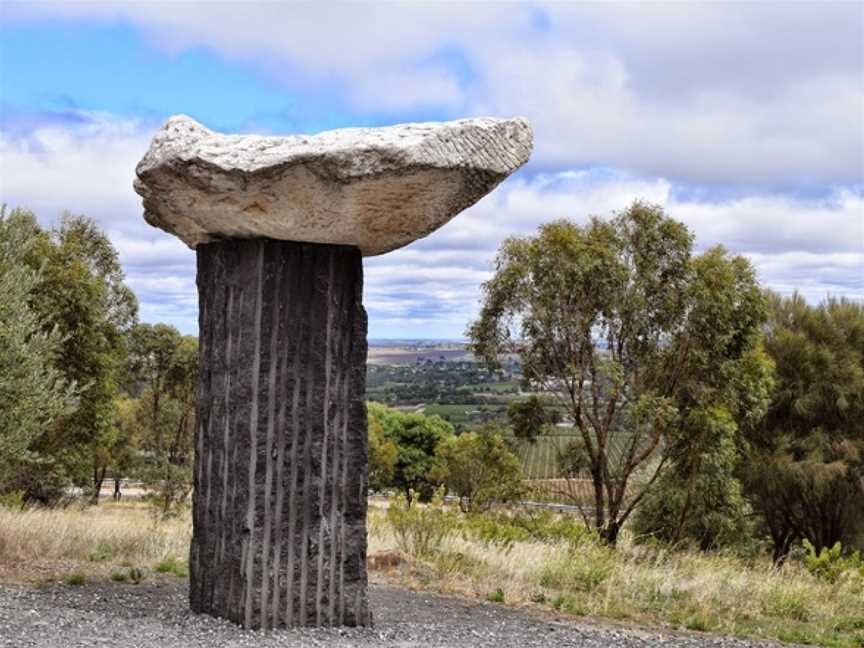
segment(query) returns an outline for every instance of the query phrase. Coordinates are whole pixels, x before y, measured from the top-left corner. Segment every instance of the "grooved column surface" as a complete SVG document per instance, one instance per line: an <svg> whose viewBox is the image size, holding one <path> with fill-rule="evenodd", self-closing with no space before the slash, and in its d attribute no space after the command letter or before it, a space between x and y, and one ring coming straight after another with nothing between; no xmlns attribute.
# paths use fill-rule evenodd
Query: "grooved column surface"
<svg viewBox="0 0 864 648"><path fill-rule="evenodd" d="M358 248L260 239L231 239L197 247L201 367L199 389L193 505L193 537L190 556L190 601L193 611L227 618L250 628L369 624L366 565L367 430L365 405L366 317L362 304L362 260Z"/></svg>

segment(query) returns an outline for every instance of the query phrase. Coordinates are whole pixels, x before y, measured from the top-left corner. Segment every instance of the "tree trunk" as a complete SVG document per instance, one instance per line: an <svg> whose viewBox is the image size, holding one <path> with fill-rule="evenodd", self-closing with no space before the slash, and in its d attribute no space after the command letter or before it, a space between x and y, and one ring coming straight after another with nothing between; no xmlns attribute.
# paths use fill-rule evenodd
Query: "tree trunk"
<svg viewBox="0 0 864 648"><path fill-rule="evenodd" d="M595 526L598 532L602 532L606 525L604 490L605 485L603 477L602 466L598 464L594 464L591 469L595 511L594 510Z"/></svg>
<svg viewBox="0 0 864 648"><path fill-rule="evenodd" d="M362 258L355 247L253 239L209 243L197 247L200 339L200 368L193 498L193 537L190 557L191 609L230 619L248 628L370 624L366 587L367 426L365 404L366 316L362 304Z"/></svg>
<svg viewBox="0 0 864 648"><path fill-rule="evenodd" d="M605 544L611 547L615 547L616 545L621 526L618 521L610 519L601 531L601 538Z"/></svg>
<svg viewBox="0 0 864 648"><path fill-rule="evenodd" d="M107 468L103 466L100 471L99 466L94 466L94 491L90 502L94 505L98 505L101 492L102 484L103 484Z"/></svg>

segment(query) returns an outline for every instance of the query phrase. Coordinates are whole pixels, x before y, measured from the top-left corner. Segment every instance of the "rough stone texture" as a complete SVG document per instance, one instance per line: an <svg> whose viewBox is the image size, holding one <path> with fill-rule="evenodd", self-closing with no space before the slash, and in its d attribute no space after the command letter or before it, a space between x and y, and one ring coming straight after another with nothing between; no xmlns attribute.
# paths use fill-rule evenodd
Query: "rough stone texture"
<svg viewBox="0 0 864 648"><path fill-rule="evenodd" d="M216 134L184 115L170 118L156 136L137 169L136 191L143 197L146 221L175 235L194 248L201 243L228 238L267 238L358 246L364 255L380 254L405 245L432 232L493 189L502 180L528 160L532 147L532 132L525 118L503 119L480 118L441 123L405 124L382 128L355 128L330 131L312 136L272 137Z"/></svg>
<svg viewBox="0 0 864 648"><path fill-rule="evenodd" d="M229 619L249 628L313 625L367 625L370 621L367 602L366 547L367 440L365 403L366 317L362 304L362 260L358 248L256 239L211 243L197 247L200 338L200 371L193 506L193 538L190 557L191 609Z"/></svg>

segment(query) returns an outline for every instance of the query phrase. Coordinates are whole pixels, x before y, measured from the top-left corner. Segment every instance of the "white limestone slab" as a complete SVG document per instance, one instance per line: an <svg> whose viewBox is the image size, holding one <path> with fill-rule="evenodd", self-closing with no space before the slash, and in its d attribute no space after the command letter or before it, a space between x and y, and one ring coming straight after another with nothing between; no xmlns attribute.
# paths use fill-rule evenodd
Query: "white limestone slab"
<svg viewBox="0 0 864 648"><path fill-rule="evenodd" d="M340 129L307 136L225 135L213 132L187 116L172 116L156 134L149 150L138 165L135 189L142 197L147 222L177 236L190 246L227 238L266 238L358 246L364 255L382 254L424 237L481 198L528 160L534 142L527 119L478 118L436 123L403 124L389 127Z"/></svg>

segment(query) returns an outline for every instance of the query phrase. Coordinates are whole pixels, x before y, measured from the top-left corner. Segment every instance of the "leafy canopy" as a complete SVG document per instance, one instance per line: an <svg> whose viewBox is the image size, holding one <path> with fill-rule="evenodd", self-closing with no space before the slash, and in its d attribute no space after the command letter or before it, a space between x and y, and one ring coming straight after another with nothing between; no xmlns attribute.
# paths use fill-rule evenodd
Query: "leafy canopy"
<svg viewBox="0 0 864 648"><path fill-rule="evenodd" d="M687 424L695 407L708 413L725 408L735 419L748 414L734 404L724 384L737 381L736 366L756 345L765 307L752 269L746 260L717 247L698 257L692 256L693 236L683 224L666 216L661 207L637 203L608 221L591 218L585 226L562 220L542 225L534 237L507 239L498 252L494 277L484 284L481 314L468 330L474 353L495 368L502 353L519 353L528 385L552 393L579 433L593 492L593 524L608 542L614 542L621 526L662 472L688 451L693 435ZM637 488L632 479L638 469L641 479Z"/></svg>
<svg viewBox="0 0 864 648"><path fill-rule="evenodd" d="M415 412L407 413L371 402L367 404L369 417L381 425L385 439L395 444L397 451L397 455L391 485L404 492L410 504L415 492L421 499L428 500L433 494L436 484L435 480L430 476L433 468L439 464L435 452L440 442L454 434L452 425L437 416L428 416Z"/></svg>
<svg viewBox="0 0 864 648"><path fill-rule="evenodd" d="M497 425L493 423L486 423L474 431L466 432L456 437L444 438L435 451L441 462L434 472L436 479L442 482L460 498L460 508L465 512L486 510L493 504L513 501L521 495L523 478L521 463L504 439Z"/></svg>

